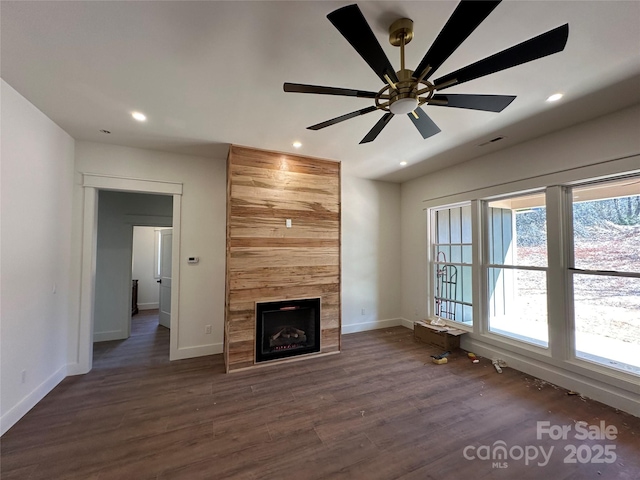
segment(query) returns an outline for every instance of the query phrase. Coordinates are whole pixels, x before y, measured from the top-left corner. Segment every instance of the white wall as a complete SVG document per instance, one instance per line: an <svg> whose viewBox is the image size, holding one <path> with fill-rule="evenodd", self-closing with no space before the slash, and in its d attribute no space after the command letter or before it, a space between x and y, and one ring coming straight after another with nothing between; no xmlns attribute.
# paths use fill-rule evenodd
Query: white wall
<svg viewBox="0 0 640 480"><path fill-rule="evenodd" d="M341 180L342 188L342 332L349 333L396 325L400 324L400 254L400 185L384 182L361 179L343 175Z"/></svg>
<svg viewBox="0 0 640 480"><path fill-rule="evenodd" d="M172 214L172 196L106 191L100 191L98 201L98 224L94 321L94 341L108 341L128 338L131 312L131 294L133 230L133 223L144 217L153 223L153 218L170 218ZM171 226L167 224L158 226Z"/></svg>
<svg viewBox="0 0 640 480"><path fill-rule="evenodd" d="M181 261L179 295L179 323L177 337L180 358L218 353L222 353L224 310L226 225L226 160L205 158L88 142L77 142L75 153L76 184L74 188L74 203L72 248L80 250L82 245L83 198L82 173L88 173L169 182L179 182L183 184L181 216ZM78 349L80 313L79 301L74 297L70 335L70 363L78 364ZM72 286L75 292L80 290L81 263L78 257L72 264ZM187 256L200 256L200 262L195 265L187 264ZM213 325L212 334L205 334L205 325Z"/></svg>
<svg viewBox="0 0 640 480"><path fill-rule="evenodd" d="M1 394L0 398L1 434L7 430L66 376L68 315L71 216L74 150L74 140L2 79L1 84L1 222L1 275L0 372Z"/></svg>
<svg viewBox="0 0 640 480"><path fill-rule="evenodd" d="M154 276L155 266L155 234L156 228L152 227L138 226L134 226L133 239L133 249L132 278L138 280L138 309L142 310L157 309L159 302L159 287L157 280Z"/></svg>
<svg viewBox="0 0 640 480"><path fill-rule="evenodd" d="M448 202L480 198L483 193L498 194L546 185L545 175L555 175L556 184L580 180L587 165L594 178L635 168L640 170L640 161L632 156L640 154L640 106L636 106L476 159L402 184L402 316L410 321L425 318L427 314L427 292L426 223L425 200ZM476 333L465 335L468 348L474 348L478 353L508 358L521 369L539 377L582 392L591 397L626 410L637 409L640 415L640 386L637 392L630 392L627 387L619 388L622 383L600 376L598 381L589 379L596 376L589 372L567 371L570 365L551 359L533 362L522 351L515 353L509 345L489 345ZM553 316L565 317L563 312L552 312ZM478 189L487 189L479 194Z"/></svg>

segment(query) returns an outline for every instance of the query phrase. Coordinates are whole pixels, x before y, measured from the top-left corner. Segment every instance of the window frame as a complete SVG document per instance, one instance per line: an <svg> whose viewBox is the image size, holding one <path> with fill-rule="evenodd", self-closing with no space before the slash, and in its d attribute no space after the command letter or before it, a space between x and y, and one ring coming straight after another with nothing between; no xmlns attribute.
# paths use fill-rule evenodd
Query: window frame
<svg viewBox="0 0 640 480"><path fill-rule="evenodd" d="M543 352L547 352L550 347L551 333L549 329L549 267L550 263L549 254L549 236L548 231L545 239L547 250L547 265L543 267L531 265L499 264L490 262L491 258L491 238L490 234L492 219L489 203L499 200L506 200L529 195L542 194L545 199L545 222L548 230L549 216L547 207L548 197L548 188L541 188L523 191L516 191L494 196L481 198L482 206L481 224L483 240L483 258L486 260L481 263L482 278L481 282L483 298L486 306L481 317L485 335L494 335L504 339L526 345L528 348L539 349ZM518 335L491 329L491 313L490 284L489 277L491 269L501 269L515 271L536 271L545 273L546 283L547 311L547 344L539 340ZM515 221L513 227L515 231Z"/></svg>
<svg viewBox="0 0 640 480"><path fill-rule="evenodd" d="M429 318L435 320L442 320L448 325L468 331L472 331L477 321L478 310L477 307L477 275L475 271L475 265L477 238L474 226L477 206L477 202L473 201L464 201L438 206L427 209L427 262L428 266L427 271L429 290L427 301L427 313ZM463 243L461 233L460 243L455 245L465 246L466 245L471 247L471 263L467 264L462 262L463 254L459 263L447 262L445 263L463 267L461 266L469 267L471 271L471 303L462 301L453 300L453 302L471 307L472 317L471 322L464 322L443 317L436 316L436 289L434 282L438 261L434 256L437 245L444 245L433 241L436 237L437 222L435 220L436 213L440 211L449 210L456 208L460 208L469 206L471 213L471 243Z"/></svg>
<svg viewBox="0 0 640 480"><path fill-rule="evenodd" d="M575 267L575 244L573 207L574 203L573 194L574 189L586 186L618 181L627 178L640 180L640 172L632 172L622 175L613 175L602 178L577 181L563 187L564 196L563 215L567 240L564 243L566 258L565 276L567 324L566 336L567 340L567 361L575 365L584 366L588 369L615 376L629 376L639 378L640 373L634 373L627 370L604 364L578 355L578 349L576 343L576 325L575 308L574 279L576 275L587 275L628 278L640 278L640 272L623 272L612 270L584 269Z"/></svg>

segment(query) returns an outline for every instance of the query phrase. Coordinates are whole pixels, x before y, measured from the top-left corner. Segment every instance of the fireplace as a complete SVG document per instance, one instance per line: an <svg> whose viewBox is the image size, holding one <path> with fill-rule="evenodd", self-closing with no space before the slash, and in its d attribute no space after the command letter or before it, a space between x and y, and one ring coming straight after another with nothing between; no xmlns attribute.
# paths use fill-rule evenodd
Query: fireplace
<svg viewBox="0 0 640 480"><path fill-rule="evenodd" d="M275 359L280 359L320 351L320 297L311 299L291 300L272 302L256 303L256 362L262 362Z"/></svg>

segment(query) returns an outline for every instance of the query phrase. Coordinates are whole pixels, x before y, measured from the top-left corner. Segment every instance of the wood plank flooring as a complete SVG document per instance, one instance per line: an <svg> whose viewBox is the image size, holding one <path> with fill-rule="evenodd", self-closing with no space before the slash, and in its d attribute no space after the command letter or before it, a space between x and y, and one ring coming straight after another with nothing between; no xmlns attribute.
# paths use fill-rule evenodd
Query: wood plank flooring
<svg viewBox="0 0 640 480"><path fill-rule="evenodd" d="M507 368L499 376L486 358L473 365L462 352L452 355L447 365L432 365L430 358L438 349L414 341L410 330L400 327L343 336L342 354L225 375L222 355L168 362L168 330L158 326L152 315L141 315L128 340L95 345L94 369L87 375L67 378L0 439L1 479L143 479L435 479L638 479L640 472L640 419L621 412ZM464 447L492 446L501 439L517 458L517 446L536 448L539 456L534 460L507 458L507 468L499 468L490 460L464 459ZM573 437L577 419L595 425L602 421L618 429L617 439L577 441ZM580 460L608 444L616 446L614 463L564 463L567 444L582 445ZM573 427L567 440L536 439L536 424L539 420ZM546 466L538 466L540 447L554 449Z"/></svg>

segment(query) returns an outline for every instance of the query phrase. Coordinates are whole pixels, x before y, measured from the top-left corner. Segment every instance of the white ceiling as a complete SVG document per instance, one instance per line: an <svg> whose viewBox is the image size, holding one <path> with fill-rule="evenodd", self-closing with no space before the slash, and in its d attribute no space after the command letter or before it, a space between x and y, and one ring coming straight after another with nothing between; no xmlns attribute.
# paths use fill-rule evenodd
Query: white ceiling
<svg viewBox="0 0 640 480"><path fill-rule="evenodd" d="M378 91L382 86L379 79L327 19L327 13L354 2L308 1L202 1L198 2L176 1L1 1L1 74L3 79L76 139L223 158L230 143L342 161L345 173L367 178L402 181L640 102L640 1L503 1L437 72L440 76L568 22L570 38L563 52L453 87L447 93L505 94L519 97L500 114L431 106L424 109L443 131L424 141L409 119L397 115L372 144L358 143L382 115L378 111L314 132L305 127L373 104L371 99L283 93L284 81ZM399 49L388 44L388 25L399 17L413 18L416 37L407 47L407 68L415 68L458 3L447 1L367 1L358 3L393 65L399 70ZM145 113L149 121L140 124L129 116L134 109ZM544 103L548 95L560 91L566 96L555 104ZM477 145L501 134L507 139L481 148ZM291 147L294 139L304 143L300 151ZM402 159L409 163L404 169L398 165ZM112 132L109 136L99 132L101 128Z"/></svg>

